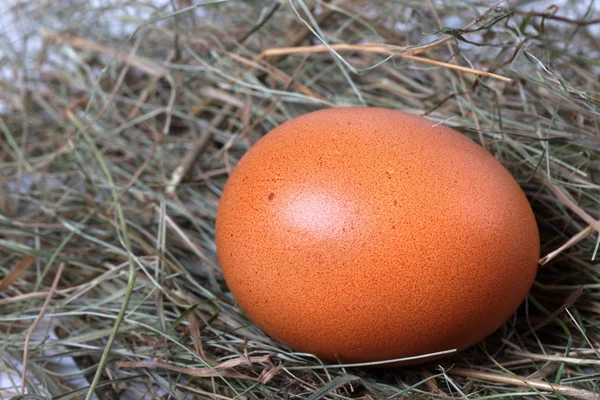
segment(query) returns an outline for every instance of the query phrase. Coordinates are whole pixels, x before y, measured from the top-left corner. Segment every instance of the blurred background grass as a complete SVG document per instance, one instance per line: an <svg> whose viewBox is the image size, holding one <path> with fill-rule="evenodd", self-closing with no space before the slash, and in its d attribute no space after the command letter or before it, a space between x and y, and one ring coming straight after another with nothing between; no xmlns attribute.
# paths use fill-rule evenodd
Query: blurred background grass
<svg viewBox="0 0 600 400"><path fill-rule="evenodd" d="M0 399L27 393L30 399L100 398L230 399L529 398L600 398L600 268L595 258L600 228L600 158L599 123L600 27L599 6L593 2L499 2L493 5L483 1L203 1L14 1L1 5L0 76ZM326 365L309 355L296 353L265 336L239 311L220 274L214 246L214 215L225 179L244 152L265 133L292 117L321 108L345 105L383 106L416 113L459 130L487 148L519 181L535 210L542 237L542 266L529 298L503 328L479 344L439 362L420 366L377 370Z"/></svg>

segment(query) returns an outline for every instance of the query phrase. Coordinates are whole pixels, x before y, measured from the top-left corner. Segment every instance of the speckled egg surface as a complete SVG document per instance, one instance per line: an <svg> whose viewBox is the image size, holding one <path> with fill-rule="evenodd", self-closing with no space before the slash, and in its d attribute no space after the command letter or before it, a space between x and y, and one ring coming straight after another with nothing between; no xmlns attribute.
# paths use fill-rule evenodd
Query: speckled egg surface
<svg viewBox="0 0 600 400"><path fill-rule="evenodd" d="M450 128L403 112L377 108L358 107L321 110L292 119L268 133L248 151L231 174L219 204L216 227L218 257L228 286L244 312L265 332L295 350L316 354L324 359L345 362L365 362L394 359L471 346L497 329L514 313L532 285L539 255L539 235L532 210L518 184L499 162L478 145Z"/></svg>

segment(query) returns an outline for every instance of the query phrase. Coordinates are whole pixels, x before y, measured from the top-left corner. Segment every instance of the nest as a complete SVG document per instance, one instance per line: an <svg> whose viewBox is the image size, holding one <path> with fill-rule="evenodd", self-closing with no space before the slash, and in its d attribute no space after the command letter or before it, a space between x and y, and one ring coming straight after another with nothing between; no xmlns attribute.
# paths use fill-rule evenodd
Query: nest
<svg viewBox="0 0 600 400"><path fill-rule="evenodd" d="M231 399L548 398L598 399L600 370L600 271L596 256L600 226L600 53L598 9L581 3L560 8L456 1L365 2L361 1L127 1L123 0L50 2L24 0L3 5L0 61L0 354L1 398L55 399L186 398ZM238 160L262 135L290 118L324 107L365 105L407 110L454 128L484 146L514 175L531 201L540 228L543 258L536 282L524 304L505 326L479 344L436 363L393 369L343 368L293 351L265 335L244 316L228 292L217 262L214 239L214 216L223 185ZM65 360L72 365L65 374Z"/></svg>

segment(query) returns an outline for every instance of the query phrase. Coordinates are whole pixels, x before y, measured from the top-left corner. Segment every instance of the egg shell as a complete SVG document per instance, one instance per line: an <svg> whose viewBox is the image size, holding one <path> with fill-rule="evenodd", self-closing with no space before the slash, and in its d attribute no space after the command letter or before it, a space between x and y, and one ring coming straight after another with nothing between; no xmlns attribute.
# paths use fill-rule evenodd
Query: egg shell
<svg viewBox="0 0 600 400"><path fill-rule="evenodd" d="M297 351L310 352L326 360L346 362L368 362L401 358L469 347L495 331L514 313L532 286L539 256L539 233L530 205L516 181L492 155L458 132L424 118L398 111L378 108L357 107L328 109L309 113L285 122L260 139L242 158L226 184L217 212L216 237L218 256L228 286L245 314L268 334Z"/></svg>

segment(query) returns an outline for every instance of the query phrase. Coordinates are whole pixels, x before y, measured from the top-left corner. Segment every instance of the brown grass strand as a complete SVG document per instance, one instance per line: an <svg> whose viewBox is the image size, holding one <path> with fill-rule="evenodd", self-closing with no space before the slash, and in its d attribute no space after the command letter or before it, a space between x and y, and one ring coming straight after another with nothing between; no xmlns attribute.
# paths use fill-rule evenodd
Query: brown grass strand
<svg viewBox="0 0 600 400"><path fill-rule="evenodd" d="M504 81L509 83L513 82L512 79L496 74L444 62L416 56L412 55L421 53L425 50L418 47L407 49L400 48L397 46L385 46L373 44L333 44L328 46L324 45L304 46L285 48L274 48L265 50L261 53L261 57L267 57L294 54L310 54L328 52L332 50L340 52L361 52L379 54L390 56L396 56L418 62L477 75L490 77Z"/></svg>
<svg viewBox="0 0 600 400"><path fill-rule="evenodd" d="M153 367L165 369L196 377L230 377L239 379L256 380L256 379L241 373L230 370L241 365L246 365L254 363L265 363L272 357L266 354L265 356L243 357L226 361L209 368L210 367L189 368L176 366L169 363L156 360L152 361L131 362L129 361L118 361L114 364L120 368L140 368Z"/></svg>
<svg viewBox="0 0 600 400"><path fill-rule="evenodd" d="M25 387L27 383L27 369L29 354L29 344L32 334L44 316L57 288L62 276L65 266L65 262L60 262L51 287L37 317L27 331L24 342L21 382L21 394L25 395Z"/></svg>
<svg viewBox="0 0 600 400"><path fill-rule="evenodd" d="M478 371L460 367L453 367L446 372L451 375L465 377L471 379L504 384L520 387L528 387L538 390L547 391L560 394L572 398L587 400L595 400L600 399L600 394L564 385L553 384L542 381L489 372Z"/></svg>
<svg viewBox="0 0 600 400"><path fill-rule="evenodd" d="M8 275L3 278L0 282L0 292L4 291L10 287L15 281L21 277L24 272L32 266L35 261L35 257L30 256L26 256L10 271Z"/></svg>

